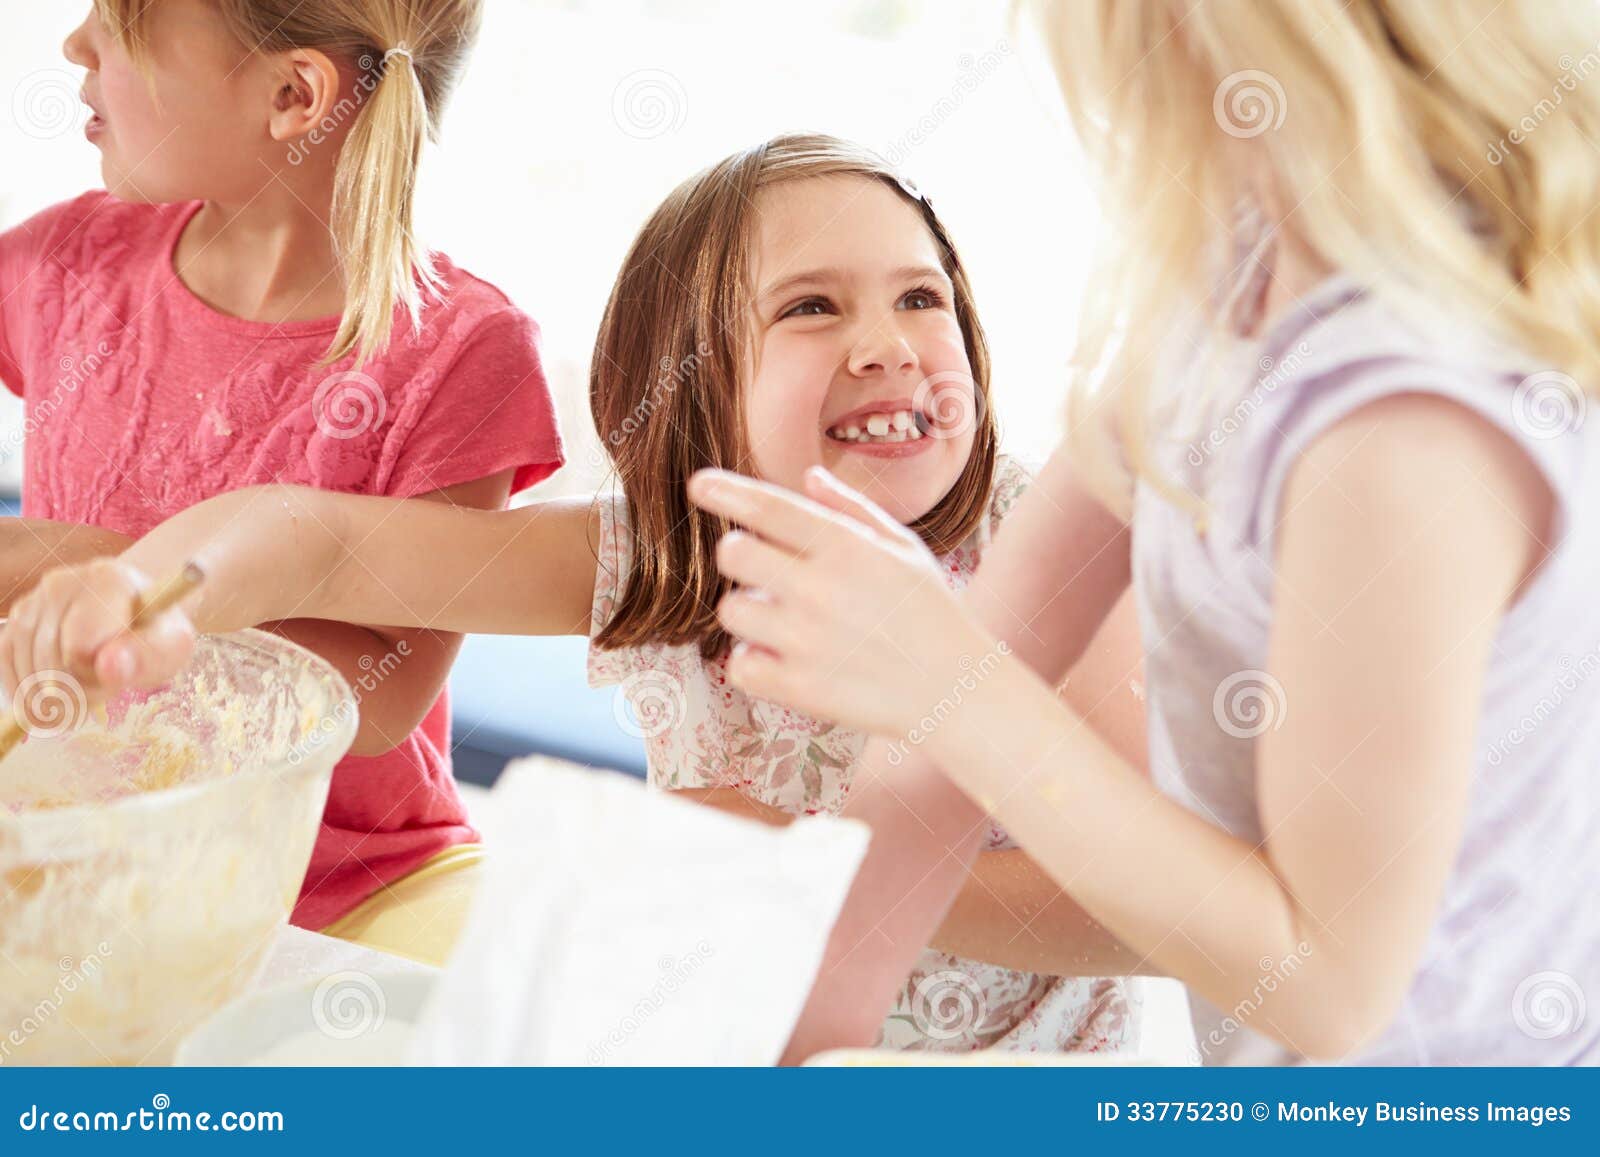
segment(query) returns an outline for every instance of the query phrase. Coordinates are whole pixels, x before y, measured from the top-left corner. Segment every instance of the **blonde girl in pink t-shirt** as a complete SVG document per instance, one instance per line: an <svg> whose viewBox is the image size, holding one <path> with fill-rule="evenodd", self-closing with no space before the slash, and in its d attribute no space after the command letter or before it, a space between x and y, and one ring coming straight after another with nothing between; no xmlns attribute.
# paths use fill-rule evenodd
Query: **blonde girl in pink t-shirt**
<svg viewBox="0 0 1600 1157"><path fill-rule="evenodd" d="M52 208L0 236L0 378L26 401L23 519L0 524L0 599L9 604L47 566L114 552L187 506L232 489L275 481L492 509L559 466L563 456L532 322L496 289L421 246L411 227L419 154L463 68L481 20L477 0L101 0L64 44L69 60L86 70L87 137L100 150L105 188ZM445 679L460 637L423 629L366 626L288 606L275 629L330 659L362 690L360 730L350 756L339 764L294 922L429 957L454 923L453 877L475 861L477 838L452 781Z"/></svg>
<svg viewBox="0 0 1600 1157"><path fill-rule="evenodd" d="M505 633L590 635L590 681L616 684L635 704L654 786L768 822L848 807L864 735L742 694L727 682L727 639L713 617L724 583L712 552L724 524L689 507L683 484L696 469L715 462L789 483L824 462L885 503L941 560L943 582L963 587L1029 478L999 452L985 343L962 262L930 203L871 153L829 137L782 137L730 157L683 183L650 217L625 261L600 330L591 370L591 409L619 476L616 492L491 514L279 488L224 496L183 513L134 546L124 559L56 573L20 606L9 638L0 639L0 681L59 662L90 677L99 645L116 636L129 591L198 553L214 576L189 613L202 631L246 625L293 605L319 615ZM1019 847L985 824L983 857L946 925L899 979L899 996L878 1027L885 1047L952 1052L986 1049L1127 1053L1140 1048L1142 982L1105 979L1067 959L1050 968L1034 951L1043 932L1072 914ZM1126 611L1068 685L1068 694L1138 760L1139 706L1128 684L1139 663ZM143 650L107 646L97 673L112 685L161 677L183 656L183 621ZM54 624L71 625L70 652L52 656ZM295 525L300 551L286 558L272 547Z"/></svg>

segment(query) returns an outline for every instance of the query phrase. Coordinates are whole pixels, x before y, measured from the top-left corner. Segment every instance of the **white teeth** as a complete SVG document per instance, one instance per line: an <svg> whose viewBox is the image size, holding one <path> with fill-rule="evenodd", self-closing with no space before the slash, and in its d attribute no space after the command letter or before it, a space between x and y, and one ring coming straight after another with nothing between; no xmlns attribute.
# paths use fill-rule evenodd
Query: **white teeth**
<svg viewBox="0 0 1600 1157"><path fill-rule="evenodd" d="M925 436L917 415L911 411L901 410L867 415L864 421L837 425L827 431L829 437L842 442L867 443L875 442L894 443L919 440Z"/></svg>

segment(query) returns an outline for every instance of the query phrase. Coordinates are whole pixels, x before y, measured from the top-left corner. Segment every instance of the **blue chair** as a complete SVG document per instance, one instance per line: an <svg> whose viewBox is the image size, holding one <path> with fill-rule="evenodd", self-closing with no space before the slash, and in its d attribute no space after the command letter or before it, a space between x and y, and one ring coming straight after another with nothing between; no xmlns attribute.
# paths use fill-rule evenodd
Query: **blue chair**
<svg viewBox="0 0 1600 1157"><path fill-rule="evenodd" d="M492 784L508 761L527 754L543 754L644 777L646 764L642 740L630 734L619 721L631 718L617 698L617 688L592 689L586 684L585 669L588 640L582 637L535 637L471 635L465 640L450 679L453 716L453 759L456 777L470 783Z"/></svg>

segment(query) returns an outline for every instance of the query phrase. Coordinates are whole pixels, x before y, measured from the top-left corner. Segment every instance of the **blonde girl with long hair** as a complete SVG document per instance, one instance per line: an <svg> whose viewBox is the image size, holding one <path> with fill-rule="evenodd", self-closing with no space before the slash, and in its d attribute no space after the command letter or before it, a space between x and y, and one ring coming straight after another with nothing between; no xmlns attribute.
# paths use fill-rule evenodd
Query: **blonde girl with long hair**
<svg viewBox="0 0 1600 1157"><path fill-rule="evenodd" d="M823 471L811 472L801 496L727 474L697 477L690 489L702 507L748 528L722 539L718 563L743 588L722 600L719 619L740 641L729 666L733 684L896 741L916 730L925 761L879 762L849 810L877 823L876 838L791 1051L864 1041L906 957L948 904L982 816L1001 822L1068 893L1053 951L1158 968L1205 998L1199 1043L1210 1060L1310 1058L1381 1064L1571 1064L1600 1062L1600 1019L1582 1011L1600 992L1600 923L1590 913L1600 866L1600 810L1595 807L1600 698L1600 423L1583 419L1600 381L1600 150L1600 10L1588 2L1062 0L1036 9L1106 213L1105 243L1079 332L1071 439L1006 524L963 598L947 591L925 551L871 503ZM1049 687L1131 582L1144 632L1152 783L1098 739ZM956 710L928 719L968 655L1011 650ZM918 822L896 821L911 798Z"/></svg>
<svg viewBox="0 0 1600 1157"><path fill-rule="evenodd" d="M831 137L799 134L775 139L730 156L681 183L648 219L624 261L602 321L591 366L591 413L617 472L612 491L494 514L277 486L225 495L176 516L117 559L53 572L19 605L0 645L0 684L56 664L105 689L162 680L185 658L188 630L229 630L295 609L318 616L482 632L589 635L589 681L618 687L635 705L654 787L767 823L842 809L854 789L865 735L743 694L727 683L728 638L714 617L728 586L712 553L726 523L689 505L685 485L695 470L718 465L795 486L807 468L823 462L867 492L939 560L945 582L961 587L1030 480L999 448L985 339L964 266L932 204L873 153ZM1127 1054L1143 1047L1142 983L1104 978L1063 957L1049 970L1019 942L1019 924L1059 893L1002 831L984 826L982 855L961 909L926 937L877 1013L872 1037L890 1048L962 1053L982 1048ZM1139 706L1125 676L1138 657L1128 613L1118 615L1067 684L1067 694L1134 762L1142 759ZM202 557L213 579L191 605L142 641L122 635L132 592L190 556ZM672 887L669 864L642 886Z"/></svg>
<svg viewBox="0 0 1600 1157"><path fill-rule="evenodd" d="M64 45L68 60L86 70L87 137L100 151L105 188L48 209L0 237L0 376L27 404L23 519L5 522L0 599L9 604L49 566L114 553L181 509L229 489L280 480L352 493L418 497L490 510L555 469L563 458L532 321L496 289L422 246L411 220L420 156L464 67L481 19L479 0L99 0ZM371 684L352 754L338 765L294 922L433 959L459 917L461 892L453 881L477 860L477 838L451 778L445 678L460 638L430 631L319 620L290 605L274 629L328 658L356 684Z"/></svg>

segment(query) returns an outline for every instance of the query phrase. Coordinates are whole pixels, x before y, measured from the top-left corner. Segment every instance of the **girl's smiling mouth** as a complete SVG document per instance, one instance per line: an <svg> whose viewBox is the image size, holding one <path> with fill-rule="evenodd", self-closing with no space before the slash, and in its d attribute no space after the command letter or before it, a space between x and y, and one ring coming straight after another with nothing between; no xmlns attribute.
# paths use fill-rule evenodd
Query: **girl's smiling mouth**
<svg viewBox="0 0 1600 1157"><path fill-rule="evenodd" d="M903 452L920 449L920 445L933 430L932 420L910 400L892 400L867 404L832 421L825 431L826 438L850 449L882 449L897 447Z"/></svg>

